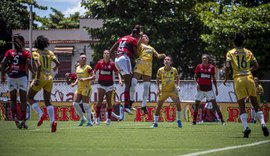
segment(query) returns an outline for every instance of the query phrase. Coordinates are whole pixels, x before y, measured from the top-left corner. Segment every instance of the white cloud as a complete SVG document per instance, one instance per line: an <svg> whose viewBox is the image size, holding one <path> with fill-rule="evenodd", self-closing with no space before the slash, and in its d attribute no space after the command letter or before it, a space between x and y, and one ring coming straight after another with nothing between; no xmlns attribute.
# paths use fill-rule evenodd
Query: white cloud
<svg viewBox="0 0 270 156"><path fill-rule="evenodd" d="M73 3L73 7L67 8L67 9L63 11L63 13L65 16L69 16L70 14L74 14L75 12L79 12L81 16L82 15L87 11L82 7L81 8L81 3L80 5L81 0L74 0L72 1Z"/></svg>

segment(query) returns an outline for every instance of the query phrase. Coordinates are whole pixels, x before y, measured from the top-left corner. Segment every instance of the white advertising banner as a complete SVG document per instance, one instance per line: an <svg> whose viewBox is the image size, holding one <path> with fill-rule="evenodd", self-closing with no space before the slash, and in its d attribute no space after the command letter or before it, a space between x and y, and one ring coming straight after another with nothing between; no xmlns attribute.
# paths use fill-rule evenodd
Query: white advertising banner
<svg viewBox="0 0 270 156"><path fill-rule="evenodd" d="M64 82L55 82L53 86L51 101L64 102L72 101L74 93L77 87L72 87L68 85ZM218 88L219 94L216 98L218 103L219 102L236 102L236 97L234 92L233 83L229 81L225 87L222 82L218 82ZM196 92L196 86L194 82L195 81L181 81L181 89L179 94L180 96L180 100L183 102L194 101L194 99ZM157 97L156 90L157 92L156 84L155 82L151 82L149 98L150 103L151 102L155 102L157 101ZM136 90L135 97L135 101L142 101L143 87L142 83L138 83ZM125 100L123 94L124 90L124 86L118 85L120 84L115 84L116 89L117 93L120 97L121 101ZM96 101L97 101L97 84L93 84L92 87L92 91L91 102ZM3 93L8 91L7 84L1 84L0 87L0 93ZM40 91L35 97L36 100L41 101L43 100L43 91ZM168 99L167 102L171 102L171 99ZM5 100L2 96L0 100Z"/></svg>

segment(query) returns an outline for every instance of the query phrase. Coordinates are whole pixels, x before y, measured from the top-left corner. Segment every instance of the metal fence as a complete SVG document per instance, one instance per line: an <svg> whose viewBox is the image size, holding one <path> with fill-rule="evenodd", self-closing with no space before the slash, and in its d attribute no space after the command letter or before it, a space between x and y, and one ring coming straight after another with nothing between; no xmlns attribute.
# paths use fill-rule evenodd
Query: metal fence
<svg viewBox="0 0 270 156"><path fill-rule="evenodd" d="M65 81L55 81L53 87L51 99L53 101L61 101L65 102L72 101L74 93L76 89L76 85L75 87L68 86ZM236 102L236 98L232 81L229 81L226 86L223 85L223 81L218 81L218 86L219 94L216 98L218 103L219 102ZM196 92L196 86L194 81L190 80L182 80L180 85L181 89L179 93L180 99L182 101L194 101L194 99ZM269 103L270 101L270 81L268 80L262 80L261 83L264 89L264 93L261 97L261 102L265 102ZM155 81L151 81L150 89L150 93L148 101L152 102L156 102L157 100L157 93L156 95L157 90L156 83ZM143 87L142 83L139 82L136 88L135 97L135 101L142 101ZM122 86L116 83L115 85L117 94L120 96L121 101L124 101L124 98L123 94L124 90L124 86ZM91 101L97 101L97 84L93 84L92 87L92 92ZM8 89L7 84L1 84L0 87L0 93L4 93L8 91ZM41 91L36 95L35 99L41 101L43 100L43 92ZM1 96L0 100L6 100L5 97ZM171 102L171 99L168 99L167 102Z"/></svg>

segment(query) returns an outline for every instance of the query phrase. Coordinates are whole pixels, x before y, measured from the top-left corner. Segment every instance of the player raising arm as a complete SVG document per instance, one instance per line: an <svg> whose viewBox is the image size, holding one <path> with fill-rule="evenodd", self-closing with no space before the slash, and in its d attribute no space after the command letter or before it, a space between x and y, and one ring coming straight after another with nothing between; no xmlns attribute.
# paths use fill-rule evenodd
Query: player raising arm
<svg viewBox="0 0 270 156"><path fill-rule="evenodd" d="M134 101L134 96L137 83L140 78L142 78L143 82L144 91L143 92L143 98L141 110L146 114L148 114L148 112L146 108L146 102L149 95L150 84L152 73L152 65L153 57L155 57L159 59L163 58L167 55L163 54L159 54L153 47L148 44L149 42L149 37L145 34L144 33L141 39L142 44L139 45L138 52L139 57L136 62L136 65L134 70L134 74L132 80L131 88L130 93L130 100L132 104Z"/></svg>

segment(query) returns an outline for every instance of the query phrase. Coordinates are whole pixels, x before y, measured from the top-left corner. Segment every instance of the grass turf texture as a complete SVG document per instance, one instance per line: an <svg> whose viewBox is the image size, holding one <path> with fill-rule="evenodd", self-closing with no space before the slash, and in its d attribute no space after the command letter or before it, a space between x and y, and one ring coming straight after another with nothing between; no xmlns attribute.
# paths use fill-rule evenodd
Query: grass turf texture
<svg viewBox="0 0 270 156"><path fill-rule="evenodd" d="M104 122L100 126L95 125L92 127L78 127L79 122L58 122L58 129L56 133L51 133L49 122L45 121L41 127L36 127L37 121L32 121L28 122L29 130L23 130L17 129L14 122L8 121L0 121L0 155L7 156L48 156L75 156L84 155L107 156L113 155L118 156L122 155L125 156L129 155L140 156L175 156L214 149L248 144L270 139L270 137L264 137L261 129L260 124L248 124L252 131L249 138L242 138L242 123L228 123L224 126L219 123L208 123L198 124L194 126L184 121L182 129L178 128L176 122L163 122L159 123L158 128L150 129L151 122L112 122L111 126L106 126ZM270 151L270 142L264 144L236 149L217 152L206 154L207 155L257 155L264 156L269 155Z"/></svg>

